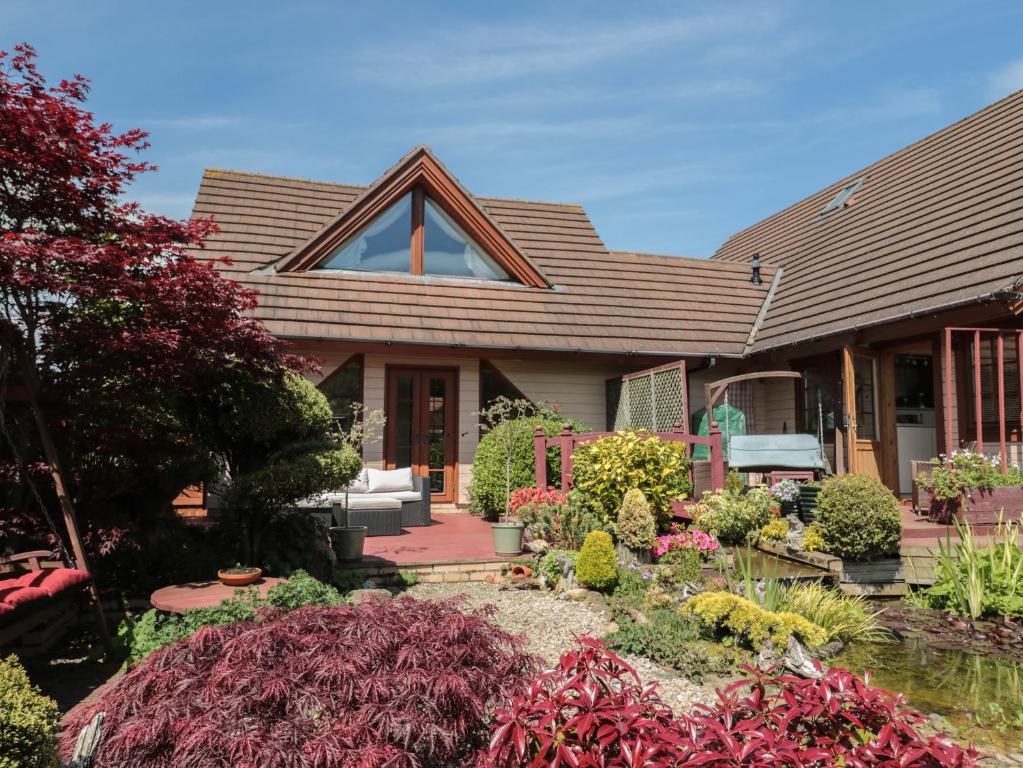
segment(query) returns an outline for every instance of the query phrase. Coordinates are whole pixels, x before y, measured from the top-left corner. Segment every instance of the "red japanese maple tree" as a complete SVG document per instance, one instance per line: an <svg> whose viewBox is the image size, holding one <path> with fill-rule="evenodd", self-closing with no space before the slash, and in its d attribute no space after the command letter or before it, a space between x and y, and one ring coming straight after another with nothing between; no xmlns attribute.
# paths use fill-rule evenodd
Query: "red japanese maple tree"
<svg viewBox="0 0 1023 768"><path fill-rule="evenodd" d="M34 49L21 45L0 54L0 396L0 415L15 413L7 393L23 392L38 440L33 446L11 436L28 430L3 424L0 452L9 461L3 476L25 480L40 459L51 476L67 522L73 527L72 495L98 466L166 461L176 446L184 456L195 447L187 434L200 429L201 416L180 417L174 409L184 398L195 404L208 397L209 380L238 369L259 377L276 377L298 364L259 322L246 315L256 305L255 293L222 276L215 263L194 256L216 225L210 220L177 221L147 213L121 197L133 179L156 168L137 157L148 146L146 133L137 129L117 134L109 124L99 123L85 107L90 82L78 75L51 87L37 68Z"/></svg>

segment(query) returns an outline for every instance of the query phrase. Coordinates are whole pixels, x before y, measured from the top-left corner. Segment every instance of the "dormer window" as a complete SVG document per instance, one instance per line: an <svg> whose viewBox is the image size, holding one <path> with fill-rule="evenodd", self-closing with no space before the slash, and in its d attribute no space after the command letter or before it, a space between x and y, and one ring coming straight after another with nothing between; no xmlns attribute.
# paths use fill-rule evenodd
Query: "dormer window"
<svg viewBox="0 0 1023 768"><path fill-rule="evenodd" d="M416 187L386 209L370 223L333 251L321 265L320 269L403 273L407 274L449 276L504 281L512 279L439 205L428 197L421 188Z"/></svg>

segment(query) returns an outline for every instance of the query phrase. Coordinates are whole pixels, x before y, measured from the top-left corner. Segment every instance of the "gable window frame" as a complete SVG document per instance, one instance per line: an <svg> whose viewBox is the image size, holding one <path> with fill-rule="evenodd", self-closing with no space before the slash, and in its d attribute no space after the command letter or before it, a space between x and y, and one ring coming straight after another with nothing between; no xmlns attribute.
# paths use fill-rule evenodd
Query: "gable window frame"
<svg viewBox="0 0 1023 768"><path fill-rule="evenodd" d="M502 283L515 282L515 278L495 259L459 224L456 214L432 196L428 197L422 184L415 184L407 195L411 195L411 202L408 214L410 222L408 270L365 270L350 266L331 267L331 262L365 232L378 219L373 219L351 237L337 246L318 268L325 270L345 270L441 277L498 282ZM482 275L473 273L471 268L467 268L468 274L458 274L447 272L430 272L426 261L427 247L426 238L428 204L448 218L458 236L465 241L466 247L474 250L478 258L492 274ZM407 196L401 196L393 205L399 205ZM387 208L379 215L384 216L392 208Z"/></svg>

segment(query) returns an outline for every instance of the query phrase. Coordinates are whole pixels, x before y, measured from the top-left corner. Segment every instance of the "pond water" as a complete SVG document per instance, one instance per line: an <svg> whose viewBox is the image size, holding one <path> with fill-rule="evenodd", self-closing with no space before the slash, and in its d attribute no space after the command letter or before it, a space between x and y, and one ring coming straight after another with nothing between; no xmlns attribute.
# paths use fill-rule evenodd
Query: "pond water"
<svg viewBox="0 0 1023 768"><path fill-rule="evenodd" d="M830 579L831 575L826 571L801 563L776 556L758 549L749 550L739 547L725 549L730 558L736 557L750 559L752 573L755 578L804 579Z"/></svg>
<svg viewBox="0 0 1023 768"><path fill-rule="evenodd" d="M890 691L904 693L908 704L926 715L936 713L946 718L961 739L973 739L983 749L983 745L990 745L1008 752L1020 752L1023 748L1023 664L954 650L943 650L930 647L919 638L909 638L901 642L883 643L855 643L827 662L861 675L867 668L873 671L872 684Z"/></svg>

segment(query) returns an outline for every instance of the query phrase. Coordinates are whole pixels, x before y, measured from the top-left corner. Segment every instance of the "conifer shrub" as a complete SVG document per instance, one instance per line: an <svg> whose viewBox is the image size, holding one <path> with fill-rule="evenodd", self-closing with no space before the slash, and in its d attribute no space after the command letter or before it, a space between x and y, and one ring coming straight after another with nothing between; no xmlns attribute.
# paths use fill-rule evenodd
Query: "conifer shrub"
<svg viewBox="0 0 1023 768"><path fill-rule="evenodd" d="M817 498L817 520L820 524L826 551L854 561L863 561L898 554L901 533L901 518L897 501L891 491L877 479L863 475L845 475L832 478L825 482Z"/></svg>
<svg viewBox="0 0 1023 768"><path fill-rule="evenodd" d="M57 704L51 699L43 695L32 684L16 656L12 655L5 660L0 659L0 768L58 768L59 764L56 746L59 717Z"/></svg>
<svg viewBox="0 0 1023 768"><path fill-rule="evenodd" d="M784 646L789 636L794 635L801 642L811 647L820 645L827 641L827 632L803 617L791 612L772 612L741 596L727 592L704 592L689 599L682 607L683 613L696 615L709 627L719 631L748 647L757 650L768 640Z"/></svg>
<svg viewBox="0 0 1023 768"><path fill-rule="evenodd" d="M90 705L78 710L66 725L60 748L66 758L73 749L75 735L99 710L106 713L104 735L94 768L135 768L248 766L302 768L329 766L475 766L489 741L488 726L493 707L505 703L539 667L538 660L522 651L522 641L490 624L491 609L463 613L457 600L431 602L402 597L387 602L333 607L304 607L285 613L273 608L261 608L253 620L205 628L185 640L155 652Z"/></svg>
<svg viewBox="0 0 1023 768"><path fill-rule="evenodd" d="M636 550L649 550L655 545L657 530L657 524L649 503L641 490L636 488L628 491L624 496L617 520L617 530L619 541L628 548Z"/></svg>
<svg viewBox="0 0 1023 768"><path fill-rule="evenodd" d="M593 531L586 538L576 563L576 577L580 584L599 591L607 590L614 587L617 581L617 554L610 534L603 531Z"/></svg>

